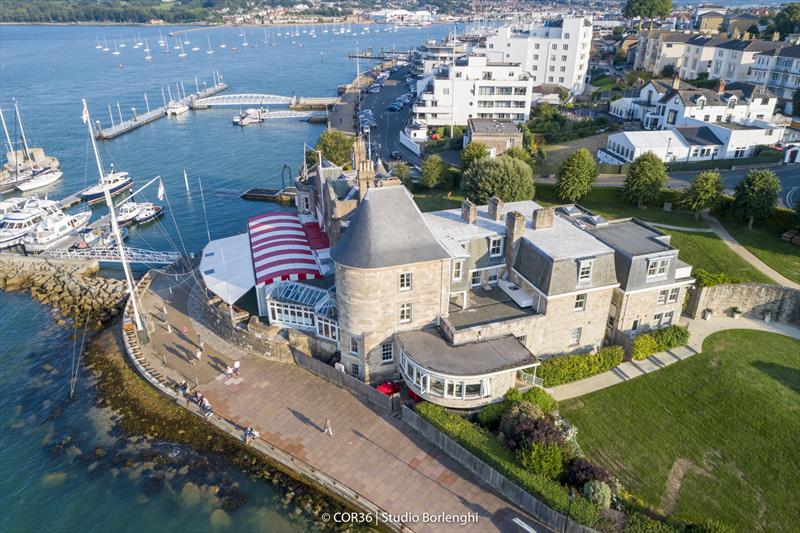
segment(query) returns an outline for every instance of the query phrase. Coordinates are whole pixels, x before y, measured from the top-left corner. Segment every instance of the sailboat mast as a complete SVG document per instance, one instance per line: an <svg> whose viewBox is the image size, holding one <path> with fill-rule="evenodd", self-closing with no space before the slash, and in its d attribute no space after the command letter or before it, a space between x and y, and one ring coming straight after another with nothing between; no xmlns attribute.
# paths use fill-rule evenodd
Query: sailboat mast
<svg viewBox="0 0 800 533"><path fill-rule="evenodd" d="M16 100L14 100L15 111L21 134L23 142L24 151L24 155L23 159L28 161L28 164L31 170L33 170L32 164L30 160L29 150L27 142L21 117Z"/></svg>
<svg viewBox="0 0 800 533"><path fill-rule="evenodd" d="M18 160L16 151L12 143L3 114L2 113L2 109L0 109L0 123L1 121L6 140L9 151L14 160L15 172L18 180L19 173Z"/></svg>
<svg viewBox="0 0 800 533"><path fill-rule="evenodd" d="M104 181L104 172L94 134L85 98L83 101L83 118L87 125L104 194L105 200L109 210L109 214L111 222L111 228L114 235L124 272L130 300L132 305L135 323L138 331L143 329L142 322L138 307L132 273L126 257L124 253L124 248L116 216L116 213L108 186Z"/></svg>

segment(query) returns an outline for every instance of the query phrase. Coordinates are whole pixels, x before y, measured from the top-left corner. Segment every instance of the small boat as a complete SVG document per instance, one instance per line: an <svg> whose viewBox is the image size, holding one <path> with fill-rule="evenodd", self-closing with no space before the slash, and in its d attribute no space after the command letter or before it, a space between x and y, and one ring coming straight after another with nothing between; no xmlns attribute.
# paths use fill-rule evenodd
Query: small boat
<svg viewBox="0 0 800 533"><path fill-rule="evenodd" d="M121 54L122 53L118 50L116 41L114 41L114 52L112 52L112 55L116 56Z"/></svg>
<svg viewBox="0 0 800 533"><path fill-rule="evenodd" d="M103 46L99 41L99 37L96 36L96 42L95 49L102 50Z"/></svg>
<svg viewBox="0 0 800 533"><path fill-rule="evenodd" d="M135 218L136 223L143 224L154 220L160 217L164 212L164 207L150 202L140 203L140 209L139 213Z"/></svg>
<svg viewBox="0 0 800 533"><path fill-rule="evenodd" d="M183 58L187 57L188 54L184 51L183 44L179 42L179 44L178 48L180 49L180 54L179 52L178 57Z"/></svg>
<svg viewBox="0 0 800 533"><path fill-rule="evenodd" d="M14 246L20 244L23 238L35 228L37 224L50 215L60 212L60 208L57 202L50 200L40 200L34 196L26 199L24 203L19 207L6 214L0 227L0 249Z"/></svg>
<svg viewBox="0 0 800 533"><path fill-rule="evenodd" d="M85 227L91 217L91 211L86 211L73 215L64 213L60 211L45 218L35 226L35 228L22 239L22 243L26 251L35 253L45 251L63 244L73 236L77 234L79 230Z"/></svg>
<svg viewBox="0 0 800 533"><path fill-rule="evenodd" d="M175 116L181 115L189 110L189 106L186 104L179 101L171 101L167 108L167 114Z"/></svg>
<svg viewBox="0 0 800 533"><path fill-rule="evenodd" d="M60 170L48 167L47 168L35 170L29 177L17 183L16 187L19 191L26 192L47 186L57 181L62 178L63 174Z"/></svg>
<svg viewBox="0 0 800 533"><path fill-rule="evenodd" d="M83 200L91 205L100 202L104 201L104 191L106 187L112 196L119 194L133 187L133 180L127 172L114 172L112 164L112 170L101 179L98 184L85 190L82 195Z"/></svg>
<svg viewBox="0 0 800 533"><path fill-rule="evenodd" d="M23 205L27 198L22 197L20 198L11 198L0 201L0 222L1 224L7 214L17 209Z"/></svg>
<svg viewBox="0 0 800 533"><path fill-rule="evenodd" d="M131 224L135 222L136 218L141 212L141 204L129 201L119 206L116 210L118 224L123 225Z"/></svg>
<svg viewBox="0 0 800 533"><path fill-rule="evenodd" d="M214 51L211 46L210 37L211 36L207 36L208 44L208 48L206 52L208 54L213 54L214 52Z"/></svg>
<svg viewBox="0 0 800 533"><path fill-rule="evenodd" d="M109 47L108 47L106 38L104 36L104 39L103 46L101 50L104 52L108 52L109 51Z"/></svg>

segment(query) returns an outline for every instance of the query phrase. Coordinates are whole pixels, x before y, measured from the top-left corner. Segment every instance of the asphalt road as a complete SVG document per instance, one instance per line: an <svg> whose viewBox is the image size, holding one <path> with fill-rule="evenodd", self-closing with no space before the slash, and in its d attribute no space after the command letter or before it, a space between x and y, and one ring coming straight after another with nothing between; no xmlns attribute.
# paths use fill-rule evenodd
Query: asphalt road
<svg viewBox="0 0 800 533"><path fill-rule="evenodd" d="M780 179L782 186L782 190L779 196L779 203L786 207L793 208L800 200L800 164L790 164L771 169ZM732 193L734 188L748 173L750 169L740 169L736 170L720 170L726 192ZM682 190L687 188L698 171L670 173L667 184L667 188ZM619 186L623 185L624 177L599 179L597 183L603 186ZM536 179L537 182L546 183L554 183L554 180L544 179Z"/></svg>

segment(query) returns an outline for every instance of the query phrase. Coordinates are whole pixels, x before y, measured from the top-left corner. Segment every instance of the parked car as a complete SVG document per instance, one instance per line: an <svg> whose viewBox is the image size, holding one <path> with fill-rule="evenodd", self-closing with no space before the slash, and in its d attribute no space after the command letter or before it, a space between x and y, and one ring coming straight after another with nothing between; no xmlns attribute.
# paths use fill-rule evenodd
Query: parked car
<svg viewBox="0 0 800 533"><path fill-rule="evenodd" d="M380 86L371 86L368 91L368 92L372 94L376 94L380 92L381 88Z"/></svg>
<svg viewBox="0 0 800 533"><path fill-rule="evenodd" d="M394 160L400 160L402 157L400 152L396 150L391 152L391 158Z"/></svg>
<svg viewBox="0 0 800 533"><path fill-rule="evenodd" d="M396 102L391 104L386 107L386 111L393 112L397 112L402 108L402 104Z"/></svg>

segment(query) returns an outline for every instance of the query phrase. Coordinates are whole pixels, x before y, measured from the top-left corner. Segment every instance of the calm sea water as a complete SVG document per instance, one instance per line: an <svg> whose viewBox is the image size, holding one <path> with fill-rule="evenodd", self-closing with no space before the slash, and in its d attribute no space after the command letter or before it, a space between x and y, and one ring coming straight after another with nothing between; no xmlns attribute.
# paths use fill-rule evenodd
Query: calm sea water
<svg viewBox="0 0 800 533"><path fill-rule="evenodd" d="M10 121L11 97L16 97L22 111L30 146L40 146L61 161L64 179L43 193L57 199L96 181L97 176L85 127L81 122L81 97L88 101L93 118L109 123L107 107L119 103L127 117L131 107L143 110L145 92L153 105L161 100L161 88L183 81L188 93L194 86L194 77L210 82L212 69L220 69L232 93L262 93L311 96L336 95L336 85L351 81L356 66L346 55L358 47L406 47L447 33L444 26L345 36L323 34L318 26L316 39L304 34L295 39L275 35L276 46L271 46L271 36L286 29L270 28L268 46L260 29L246 29L250 48L241 48L240 29L206 29L189 33L188 58L159 53L159 27L1 27L0 32L0 105ZM90 463L80 456L96 446L114 447L122 442L108 413L94 407L94 391L87 370L79 369L75 398L68 400L73 330L57 327L48 308L32 302L27 294L0 293L0 355L0 510L0 531L203 531L226 528L224 520L212 526L213 506L193 495L169 490L149 491L145 479L101 467L90 472ZM163 175L170 207L180 231L169 214L158 224L132 229L129 245L155 249L199 249L207 242L206 219L213 239L243 232L246 217L278 206L240 200L237 195L253 186L279 186L284 163L296 173L305 143L313 144L323 127L289 120L242 128L231 125L234 108L190 112L178 118L162 119L100 146L104 163L129 172L139 186L152 176ZM271 485L251 481L231 466L216 466L217 472L239 484L249 503L230 514L229 529L292 531ZM105 38L113 51L113 39L126 42L118 56L95 49L96 40ZM145 62L143 49L133 49L134 34L149 42L154 61ZM198 180L202 180L208 217L204 217ZM189 191L184 187L183 169L189 174ZM216 53L206 55L209 36ZM191 451L177 450L192 462ZM160 28L164 35L178 27Z"/></svg>

